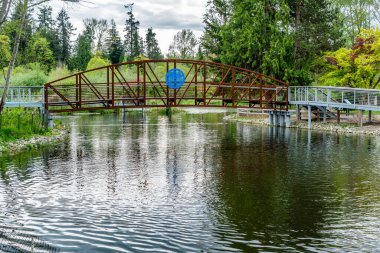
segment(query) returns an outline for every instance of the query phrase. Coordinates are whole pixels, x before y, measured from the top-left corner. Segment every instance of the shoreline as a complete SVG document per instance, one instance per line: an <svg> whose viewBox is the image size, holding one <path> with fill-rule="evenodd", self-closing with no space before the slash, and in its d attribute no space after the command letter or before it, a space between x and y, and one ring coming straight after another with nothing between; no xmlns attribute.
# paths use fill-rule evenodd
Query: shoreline
<svg viewBox="0 0 380 253"><path fill-rule="evenodd" d="M322 131L338 133L347 134L355 134L376 136L380 136L380 124L375 124L365 125L362 127L355 126L355 124L351 124L343 123L340 124L328 122L325 123L312 121L311 130L316 131ZM236 114L224 116L223 120L230 121L266 126L270 126L268 118L250 117L245 117L239 116ZM297 121L292 119L290 128L301 129L308 129L308 125L307 121Z"/></svg>
<svg viewBox="0 0 380 253"><path fill-rule="evenodd" d="M51 133L47 135L36 135L26 139L19 139L7 142L0 142L0 156L5 154L12 155L24 151L34 149L46 145L53 144L57 142L61 141L67 137L69 130L67 129L53 129Z"/></svg>

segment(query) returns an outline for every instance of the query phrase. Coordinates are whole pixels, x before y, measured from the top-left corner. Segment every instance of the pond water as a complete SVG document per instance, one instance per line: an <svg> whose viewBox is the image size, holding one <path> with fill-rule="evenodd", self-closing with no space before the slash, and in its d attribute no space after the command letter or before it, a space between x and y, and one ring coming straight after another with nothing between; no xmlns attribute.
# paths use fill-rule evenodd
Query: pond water
<svg viewBox="0 0 380 253"><path fill-rule="evenodd" d="M68 116L61 119L73 129L68 139L56 145L0 159L0 252L246 252L380 252L380 143L378 138L372 137L257 126L223 121L223 113L174 114L171 118L159 115L130 112L124 121L122 115Z"/></svg>

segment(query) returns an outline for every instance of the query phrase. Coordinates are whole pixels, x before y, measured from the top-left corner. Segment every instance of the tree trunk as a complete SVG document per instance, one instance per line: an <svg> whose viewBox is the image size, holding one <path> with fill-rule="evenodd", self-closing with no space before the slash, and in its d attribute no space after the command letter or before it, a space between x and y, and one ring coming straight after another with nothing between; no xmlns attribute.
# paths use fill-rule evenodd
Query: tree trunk
<svg viewBox="0 0 380 253"><path fill-rule="evenodd" d="M295 39L294 54L294 58L297 65L298 55L300 51L300 37L299 35L300 31L299 31L301 24L301 1L299 0L297 2L296 0L295 13L296 17L295 18Z"/></svg>
<svg viewBox="0 0 380 253"><path fill-rule="evenodd" d="M19 47L21 34L23 30L27 12L28 4L28 0L24 0L23 11L19 29L16 36L15 43L13 49L12 56L11 60L9 64L6 78L6 82L4 88L0 103L0 114L1 114L4 108L11 79L12 72L14 67L17 56L18 50Z"/></svg>

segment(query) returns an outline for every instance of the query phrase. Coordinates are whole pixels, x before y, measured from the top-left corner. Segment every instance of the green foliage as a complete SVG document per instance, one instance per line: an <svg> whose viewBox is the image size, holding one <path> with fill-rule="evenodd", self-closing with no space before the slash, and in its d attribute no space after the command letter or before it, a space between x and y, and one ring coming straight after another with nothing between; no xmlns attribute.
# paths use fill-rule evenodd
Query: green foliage
<svg viewBox="0 0 380 253"><path fill-rule="evenodd" d="M39 8L39 12L37 16L38 28L39 32L43 33L49 31L53 29L54 23L52 16L52 7L48 6L43 6Z"/></svg>
<svg viewBox="0 0 380 253"><path fill-rule="evenodd" d="M206 55L210 58L220 62L219 58L222 52L222 39L221 32L223 28L229 21L231 17L232 13L232 0L209 0L207 3L206 12L204 16L204 22L205 26L203 36L202 34L201 42L206 51Z"/></svg>
<svg viewBox="0 0 380 253"><path fill-rule="evenodd" d="M43 37L40 37L39 34L36 34L33 39L33 41L29 49L30 59L35 62L38 62L43 69L44 69L46 73L50 72L54 64L54 60L53 53L50 48L47 39Z"/></svg>
<svg viewBox="0 0 380 253"><path fill-rule="evenodd" d="M125 52L127 60L128 61L133 60L133 59L141 54L143 54L143 50L142 39L139 35L139 28L140 22L135 19L133 12L133 4L124 5L127 10L127 13L128 17L125 22L125 27L124 31L126 32L125 36L124 46L125 44Z"/></svg>
<svg viewBox="0 0 380 253"><path fill-rule="evenodd" d="M85 31L85 32L79 35L75 46L75 54L70 60L68 64L68 67L70 71L77 70L82 71L86 70L88 64L92 57L91 48L92 50L92 39L90 35L90 34Z"/></svg>
<svg viewBox="0 0 380 253"><path fill-rule="evenodd" d="M108 36L106 40L106 50L108 58L111 62L112 64L116 64L121 62L123 55L123 47L119 33L117 30L115 21L112 18L111 23L111 27L108 32Z"/></svg>
<svg viewBox="0 0 380 253"><path fill-rule="evenodd" d="M88 70L97 68L110 65L110 62L106 59L102 58L98 55L97 55L93 57L92 57L88 64L86 69Z"/></svg>
<svg viewBox="0 0 380 253"><path fill-rule="evenodd" d="M30 137L36 134L45 134L50 131L45 128L43 122L42 117L37 110L33 110L18 108L14 109L4 109L0 117L0 140L5 142L17 139Z"/></svg>
<svg viewBox="0 0 380 253"><path fill-rule="evenodd" d="M362 29L369 29L378 27L378 24L380 20L380 0L336 0L331 2L340 9L341 18L343 22L344 35L348 45L351 46L355 43L356 36L360 33Z"/></svg>
<svg viewBox="0 0 380 253"><path fill-rule="evenodd" d="M92 50L97 52L101 52L102 56L106 54L106 50L104 46L104 40L108 30L108 24L107 20L103 19L89 18L88 19L84 19L83 21L85 28L86 31L89 31L90 35L92 39Z"/></svg>
<svg viewBox="0 0 380 253"><path fill-rule="evenodd" d="M61 68L59 67L54 69L49 73L48 80L48 82L60 79L64 77L68 76L72 74L73 73L66 68ZM64 81L67 81L71 83L71 81L72 80L68 79ZM70 84L68 83L62 83L65 84Z"/></svg>
<svg viewBox="0 0 380 253"><path fill-rule="evenodd" d="M152 59L162 59L163 57L160 49L158 45L158 42L156 38L156 33L154 33L152 28L148 28L146 35L145 44L145 51L147 58Z"/></svg>
<svg viewBox="0 0 380 253"><path fill-rule="evenodd" d="M321 75L319 79L319 84L331 86L345 86L359 88L367 88L374 89L378 87L380 82L380 31L372 29L368 30L363 29L355 40L355 43L351 49L341 48L336 51L327 53L317 62L319 69Z"/></svg>
<svg viewBox="0 0 380 253"><path fill-rule="evenodd" d="M27 12L25 19L25 23L22 31L21 32L19 43L19 48L17 58L15 63L19 65L28 63L27 50L28 45L32 37L33 33L33 29L34 23L33 18L31 12ZM17 3L15 2L16 5L10 18L1 28L1 33L8 36L10 39L10 45L12 49L16 40L16 36L19 32L20 28L20 24L24 11L24 5L22 1L18 1Z"/></svg>
<svg viewBox="0 0 380 253"><path fill-rule="evenodd" d="M321 56L322 52L328 50L335 50L342 45L342 39L341 24L339 20L338 10L332 6L328 0L315 1L299 0L241 0L237 1L223 0L209 0L204 18L205 30L202 39L202 46L207 57L217 61L250 69L285 80L292 85L307 85L311 83L314 77L313 71L315 58Z"/></svg>
<svg viewBox="0 0 380 253"><path fill-rule="evenodd" d="M43 68L37 63L29 63L31 64L23 65L19 66L14 69L12 76L12 80L11 85L14 86L41 86L45 84L47 82L48 78Z"/></svg>
<svg viewBox="0 0 380 253"><path fill-rule="evenodd" d="M63 65L70 59L71 42L70 38L73 33L74 29L71 23L70 22L70 18L67 13L63 8L58 14L58 16L56 21L57 29L56 27L57 39L57 53L58 61Z"/></svg>
<svg viewBox="0 0 380 253"><path fill-rule="evenodd" d="M243 0L233 2L233 13L231 19L227 25L222 29L221 34L223 43L221 57L222 62L256 70L266 74L280 78L284 77L292 51L293 39L288 30L290 25L289 22L289 7L282 1L262 1Z"/></svg>
<svg viewBox="0 0 380 253"><path fill-rule="evenodd" d="M7 66L11 57L10 44L10 40L8 36L0 34L0 56L1 54L0 63L0 69L1 69Z"/></svg>

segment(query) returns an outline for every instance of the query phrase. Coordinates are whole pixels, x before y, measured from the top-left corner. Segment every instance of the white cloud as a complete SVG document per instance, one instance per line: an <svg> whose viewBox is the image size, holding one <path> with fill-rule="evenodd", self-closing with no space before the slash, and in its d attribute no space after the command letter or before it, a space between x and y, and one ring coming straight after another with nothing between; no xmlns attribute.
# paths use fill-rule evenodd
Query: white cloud
<svg viewBox="0 0 380 253"><path fill-rule="evenodd" d="M136 0L134 3L134 14L136 19L140 21L140 35L144 36L146 29L152 27L157 36L161 48L164 53L167 53L169 45L177 32L184 28L193 30L196 36L200 37L203 29L203 17L207 0ZM86 18L110 19L114 19L122 36L126 15L125 4L130 3L116 0L95 0L83 1L79 4L68 4L58 0L54 0L50 3L53 8L53 14L55 18L61 8L64 8L69 14L71 22L77 29L77 35L83 28L82 20Z"/></svg>

